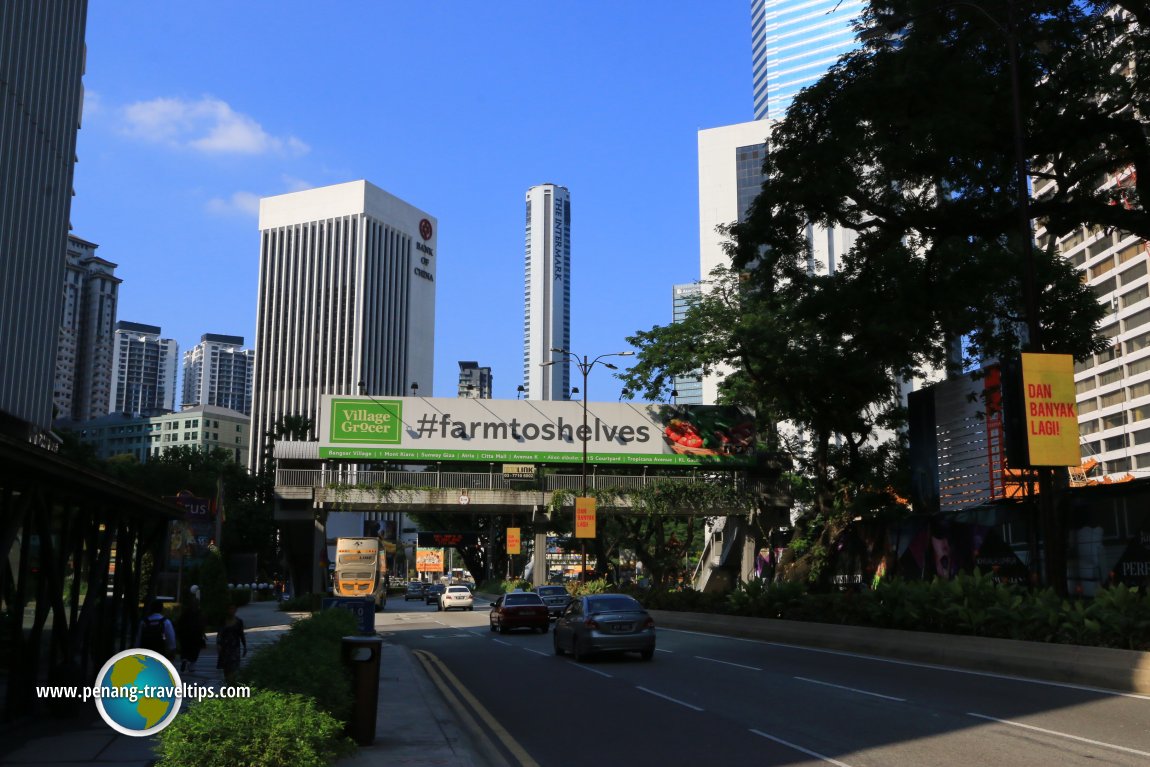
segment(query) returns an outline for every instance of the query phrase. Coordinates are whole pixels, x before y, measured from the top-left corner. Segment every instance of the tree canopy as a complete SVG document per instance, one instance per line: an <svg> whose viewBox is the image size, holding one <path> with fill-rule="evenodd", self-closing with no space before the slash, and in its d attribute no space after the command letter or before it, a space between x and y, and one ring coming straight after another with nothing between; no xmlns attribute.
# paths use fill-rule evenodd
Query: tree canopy
<svg viewBox="0 0 1150 767"><path fill-rule="evenodd" d="M1109 345L1097 330L1106 310L1075 269L1058 252L1057 239L1079 229L1116 229L1150 238L1150 223L1139 201L1150 179L1150 142L1147 138L1147 2L873 0L857 22L861 45L797 97L783 119L770 125L763 188L743 220L728 225L730 266L707 276L703 293L681 323L638 332L628 340L638 349L637 364L622 377L629 389L651 398L664 397L674 377L699 370L724 372L719 399L755 406L762 430L797 456L812 488L810 511L823 515L842 507L842 499L884 486L897 474L897 441L884 451L873 438L883 429L901 423L901 384L915 377L936 377L1028 348L1072 354L1081 360ZM830 227L851 233L832 270L813 262L812 238ZM1019 195L1017 145L1033 191ZM1039 325L1039 338L1027 338L1028 319Z"/></svg>

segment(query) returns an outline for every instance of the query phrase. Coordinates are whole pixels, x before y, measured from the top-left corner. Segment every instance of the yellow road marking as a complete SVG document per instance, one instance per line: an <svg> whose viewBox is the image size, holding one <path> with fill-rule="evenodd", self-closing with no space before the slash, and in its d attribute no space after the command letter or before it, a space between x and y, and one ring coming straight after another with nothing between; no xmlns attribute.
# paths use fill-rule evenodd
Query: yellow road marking
<svg viewBox="0 0 1150 767"><path fill-rule="evenodd" d="M487 728L501 741L503 745L515 758L522 767L539 767L539 765L496 719L485 708L435 655L423 650L413 650L414 654L420 661L437 687L475 735L490 744L485 731L481 729L466 707L456 698L456 692L483 721ZM491 753L498 753L492 744Z"/></svg>

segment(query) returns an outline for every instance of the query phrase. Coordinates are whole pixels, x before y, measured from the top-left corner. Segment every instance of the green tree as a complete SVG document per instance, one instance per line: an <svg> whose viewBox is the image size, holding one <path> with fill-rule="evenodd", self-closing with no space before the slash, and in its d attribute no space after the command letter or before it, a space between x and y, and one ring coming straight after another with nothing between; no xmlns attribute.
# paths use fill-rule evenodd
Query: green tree
<svg viewBox="0 0 1150 767"><path fill-rule="evenodd" d="M640 361L624 379L631 388L658 396L671 376L695 369L731 369L720 389L722 398L756 406L764 430L794 452L810 496L809 518L826 520L898 477L888 458L899 446L876 446L872 438L878 427L899 424L898 382L934 368L957 369L956 340L976 359L995 359L1029 346L1084 358L1108 345L1096 332L1104 311L1075 270L1057 253L1056 238L1081 227L1113 228L1150 237L1150 222L1140 204L1140 189L1150 182L1150 144L1143 124L1148 92L1145 77L1147 4L1135 2L882 0L865 9L859 29L866 42L800 95L772 134L764 170L768 178L745 221L729 228L733 272L721 271L682 325L637 334ZM810 224L854 230L854 242L830 275L812 269L807 234ZM1030 248L1017 186L1016 137L1020 138L1036 189L1029 213L1045 229L1040 248ZM1048 576L1057 585L1061 557L1056 544L1049 549ZM1045 515L1047 544L1062 540L1053 515ZM787 442L782 422L794 425L798 439ZM1010 83L1013 65L1019 73L1017 95ZM1026 325L1037 325L1038 336L1027 338Z"/></svg>

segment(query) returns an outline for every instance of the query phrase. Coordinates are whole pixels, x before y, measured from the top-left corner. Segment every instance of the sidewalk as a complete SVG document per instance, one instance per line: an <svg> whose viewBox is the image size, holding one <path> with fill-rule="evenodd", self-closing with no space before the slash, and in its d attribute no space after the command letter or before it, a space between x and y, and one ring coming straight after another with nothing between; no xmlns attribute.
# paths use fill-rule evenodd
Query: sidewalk
<svg viewBox="0 0 1150 767"><path fill-rule="evenodd" d="M375 743L336 763L342 767L362 767L386 764L446 767L479 767L456 723L438 693L408 649L384 641L381 655L380 688ZM121 735L106 725L89 702L81 716L69 719L37 718L10 732L5 732L0 747L0 764L9 767L74 767L78 765L99 765L103 767L148 767L156 762L157 737L137 738ZM249 604L237 610L243 621L250 656L259 646L273 642L285 633L297 614L279 612L275 601ZM215 668L217 658L212 634L194 672L181 673L183 681L218 687L223 674Z"/></svg>

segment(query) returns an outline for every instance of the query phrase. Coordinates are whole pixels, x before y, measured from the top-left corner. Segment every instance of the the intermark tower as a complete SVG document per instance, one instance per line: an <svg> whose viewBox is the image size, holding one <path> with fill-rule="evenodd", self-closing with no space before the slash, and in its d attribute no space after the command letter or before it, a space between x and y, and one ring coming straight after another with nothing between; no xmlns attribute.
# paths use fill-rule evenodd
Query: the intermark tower
<svg viewBox="0 0 1150 767"><path fill-rule="evenodd" d="M265 437L280 418L302 416L312 423L311 437L316 435L321 394L391 396L432 393L437 224L433 217L363 180L262 199L260 206L260 267L250 459L254 471L262 460Z"/></svg>
<svg viewBox="0 0 1150 767"><path fill-rule="evenodd" d="M567 400L570 396L570 374L568 361L546 367L540 364L561 358L551 352L552 348L570 349L570 318L571 218L570 195L567 188L553 184L543 184L529 188L526 198L526 249L524 291L525 298L523 376L527 398L534 400Z"/></svg>

